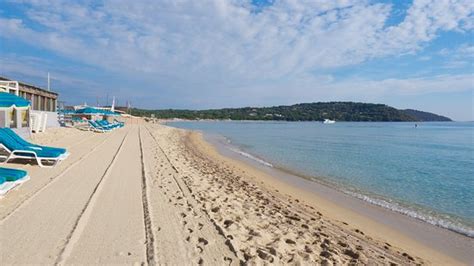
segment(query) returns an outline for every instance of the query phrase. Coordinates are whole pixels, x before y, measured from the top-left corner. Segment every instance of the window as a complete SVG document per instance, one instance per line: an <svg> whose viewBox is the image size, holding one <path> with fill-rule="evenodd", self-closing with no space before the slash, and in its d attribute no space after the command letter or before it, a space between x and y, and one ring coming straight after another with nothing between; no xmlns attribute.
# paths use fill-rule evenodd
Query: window
<svg viewBox="0 0 474 266"><path fill-rule="evenodd" d="M38 95L33 95L34 99L34 110L40 110L40 96Z"/></svg>
<svg viewBox="0 0 474 266"><path fill-rule="evenodd" d="M40 98L40 109L41 111L45 111L45 97L41 96L39 96Z"/></svg>

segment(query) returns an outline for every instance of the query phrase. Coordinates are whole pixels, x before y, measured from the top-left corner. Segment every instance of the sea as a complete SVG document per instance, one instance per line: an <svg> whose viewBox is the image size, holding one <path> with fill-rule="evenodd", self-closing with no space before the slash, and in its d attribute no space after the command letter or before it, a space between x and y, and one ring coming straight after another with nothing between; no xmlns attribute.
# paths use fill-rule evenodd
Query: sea
<svg viewBox="0 0 474 266"><path fill-rule="evenodd" d="M338 122L334 124L325 124L318 122L285 122L207 121L185 122L169 122L169 126L202 131L207 136L213 136L225 140L225 147L265 166L285 169L330 186L360 199L456 232L474 238L474 122L425 122L421 123L389 122Z"/></svg>

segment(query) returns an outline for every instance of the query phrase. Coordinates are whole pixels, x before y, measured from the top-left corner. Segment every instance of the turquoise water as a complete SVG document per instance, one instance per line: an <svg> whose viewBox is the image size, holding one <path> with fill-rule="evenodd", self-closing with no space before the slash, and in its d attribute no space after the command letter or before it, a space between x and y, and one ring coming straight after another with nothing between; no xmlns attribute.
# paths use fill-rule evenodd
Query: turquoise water
<svg viewBox="0 0 474 266"><path fill-rule="evenodd" d="M360 123L339 122L335 124L325 124L314 122L173 122L169 125L183 128L201 130L208 133L225 136L237 151L250 157L254 157L268 166L276 166L300 173L333 186L345 192L362 199L451 230L473 237L474 233L474 122L465 122L419 123L416 129L413 123Z"/></svg>

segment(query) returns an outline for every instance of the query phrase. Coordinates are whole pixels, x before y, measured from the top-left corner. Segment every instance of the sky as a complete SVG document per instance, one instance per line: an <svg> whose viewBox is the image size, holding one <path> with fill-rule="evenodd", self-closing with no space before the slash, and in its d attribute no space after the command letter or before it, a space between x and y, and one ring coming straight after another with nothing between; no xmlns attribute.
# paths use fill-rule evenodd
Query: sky
<svg viewBox="0 0 474 266"><path fill-rule="evenodd" d="M474 120L474 0L377 1L373 0L169 0L0 0L0 75L44 87L47 83L47 72L52 76L52 89L60 94L60 99L70 105L84 103L106 105L115 96L120 106L129 101L133 107L156 109L173 108L199 109L231 107L285 105L306 102L333 101L351 101L381 103L398 108L411 108L438 113L456 120Z"/></svg>

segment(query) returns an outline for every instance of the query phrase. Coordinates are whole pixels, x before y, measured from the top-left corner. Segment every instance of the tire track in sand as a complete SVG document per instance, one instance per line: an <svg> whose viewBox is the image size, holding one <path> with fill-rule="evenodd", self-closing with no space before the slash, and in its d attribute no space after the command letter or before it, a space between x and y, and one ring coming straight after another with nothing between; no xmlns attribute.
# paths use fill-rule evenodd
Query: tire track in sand
<svg viewBox="0 0 474 266"><path fill-rule="evenodd" d="M155 242L154 244L155 237L153 233L152 226L152 219L150 214L150 210L147 189L148 191L146 173L147 173L145 160L144 155L143 147L143 143L141 135L141 125L139 128L138 135L139 133L140 150L142 173L142 200L143 210L144 218L143 216L145 232L146 240L146 258L148 265L156 265L155 256Z"/></svg>
<svg viewBox="0 0 474 266"><path fill-rule="evenodd" d="M71 253L74 247L74 245L80 237L83 230L88 222L90 216L96 201L98 195L102 189L102 185L105 178L109 176L111 170L115 163L117 158L121 151L130 131L129 130L124 137L111 162L95 187L84 207L79 214L75 223L72 229L66 238L65 243L60 251L56 261L54 265L63 265L66 260Z"/></svg>

